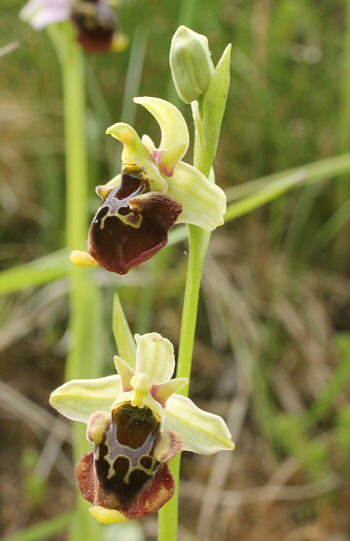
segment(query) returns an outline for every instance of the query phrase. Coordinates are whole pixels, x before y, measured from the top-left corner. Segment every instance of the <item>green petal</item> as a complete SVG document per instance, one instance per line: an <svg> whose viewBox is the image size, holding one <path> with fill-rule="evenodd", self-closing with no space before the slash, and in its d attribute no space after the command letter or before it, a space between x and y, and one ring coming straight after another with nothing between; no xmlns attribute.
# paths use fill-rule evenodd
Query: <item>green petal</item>
<svg viewBox="0 0 350 541"><path fill-rule="evenodd" d="M128 392L132 390L131 381L132 377L136 374L134 372L127 362L126 363L123 359L116 355L114 358L114 362L116 369L118 373L121 378L122 384L122 392Z"/></svg>
<svg viewBox="0 0 350 541"><path fill-rule="evenodd" d="M134 98L134 102L143 105L156 119L160 126L161 132L161 142L158 150L167 150L181 143L183 144L183 153L179 160L184 156L187 151L189 143L189 134L186 122L180 111L173 105L167 101L151 97L140 97Z"/></svg>
<svg viewBox="0 0 350 541"><path fill-rule="evenodd" d="M149 149L143 144L135 130L132 127L125 123L116 123L107 129L106 133L111 135L123 143L124 147L122 155L122 160L124 164L129 163L134 163L142 169L146 177L149 181L151 191L167 192L167 184L160 174Z"/></svg>
<svg viewBox="0 0 350 541"><path fill-rule="evenodd" d="M167 177L172 177L175 168L183 156L184 155L185 143L180 143L174 146L167 150L161 151L157 154L156 161L162 173Z"/></svg>
<svg viewBox="0 0 350 541"><path fill-rule="evenodd" d="M91 414L97 411L102 411L109 412L113 403L122 390L120 377L116 375L106 377L97 379L77 380L70 381L53 391L50 397L50 404L59 412L70 419L87 423Z"/></svg>
<svg viewBox="0 0 350 541"><path fill-rule="evenodd" d="M178 395L173 395L168 399L165 411L165 417L164 430L171 430L179 434L183 439L183 449L202 454L211 454L221 450L234 450L234 444L227 426L221 417L199 409L189 398Z"/></svg>
<svg viewBox="0 0 350 541"><path fill-rule="evenodd" d="M176 167L173 176L168 179L168 194L178 200L182 206L183 210L176 223L187 223L196 225L208 231L212 231L218 226L223 224L223 216L226 211L226 197L222 189L208 180L205 176L192 166L181 161Z"/></svg>
<svg viewBox="0 0 350 541"><path fill-rule="evenodd" d="M134 336L137 343L136 368L135 373L146 373L150 378L153 384L157 385L169 381L174 371L175 366L174 351L171 342L157 333L149 333L141 336L137 334Z"/></svg>

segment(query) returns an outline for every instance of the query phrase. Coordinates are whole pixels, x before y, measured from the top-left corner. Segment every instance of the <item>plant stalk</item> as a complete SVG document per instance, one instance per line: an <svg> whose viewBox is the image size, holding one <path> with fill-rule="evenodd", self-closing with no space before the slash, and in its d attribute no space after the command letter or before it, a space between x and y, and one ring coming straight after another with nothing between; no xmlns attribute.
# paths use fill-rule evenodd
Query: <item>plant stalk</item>
<svg viewBox="0 0 350 541"><path fill-rule="evenodd" d="M49 26L49 34L55 47L61 66L63 87L66 183L66 245L68 250L81 249L86 241L87 221L87 192L88 188L86 143L85 136L85 97L83 53L75 38L74 30L71 23ZM69 325L70 349L66 362L65 377L66 381L81 378L98 377L99 368L96 364L98 345L99 294L88 270L72 265L68 273L70 284L70 318ZM77 492L77 515L69 534L70 541L95 541L99 527L87 510L89 506ZM84 426L78 423L73 425L73 457L76 462L88 449Z"/></svg>

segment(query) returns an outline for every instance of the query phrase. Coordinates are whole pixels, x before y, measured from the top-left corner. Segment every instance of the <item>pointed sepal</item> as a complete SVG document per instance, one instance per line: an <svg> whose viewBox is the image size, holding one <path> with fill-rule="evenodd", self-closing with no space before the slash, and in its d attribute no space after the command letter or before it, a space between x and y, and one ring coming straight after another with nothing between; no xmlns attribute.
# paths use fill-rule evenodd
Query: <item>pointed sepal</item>
<svg viewBox="0 0 350 541"><path fill-rule="evenodd" d="M97 411L109 412L112 405L116 398L122 392L121 377L116 375L106 377L97 379L75 380L70 381L64 384L51 393L50 399L50 403L52 407L65 416L70 419L86 423L88 423L91 414Z"/></svg>
<svg viewBox="0 0 350 541"><path fill-rule="evenodd" d="M174 431L182 437L183 441L183 449L202 454L211 454L223 450L234 450L234 444L227 426L221 417L202 410L195 405L189 398L178 395L173 395L168 399L165 411L165 416L164 429Z"/></svg>

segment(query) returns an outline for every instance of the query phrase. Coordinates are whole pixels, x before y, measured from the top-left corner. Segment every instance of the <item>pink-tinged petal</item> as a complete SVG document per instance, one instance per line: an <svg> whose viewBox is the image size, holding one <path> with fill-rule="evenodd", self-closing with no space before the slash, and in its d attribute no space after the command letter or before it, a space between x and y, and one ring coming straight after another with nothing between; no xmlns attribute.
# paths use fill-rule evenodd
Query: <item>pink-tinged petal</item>
<svg viewBox="0 0 350 541"><path fill-rule="evenodd" d="M171 177L173 174L176 166L179 162L187 149L186 143L180 143L166 150L153 150L152 154L159 168L163 174L167 177Z"/></svg>
<svg viewBox="0 0 350 541"><path fill-rule="evenodd" d="M78 41L86 51L94 53L103 52L111 48L116 28L116 15L112 8L107 4L105 0L97 0L96 2L86 1L83 0L74 6L71 17L78 29Z"/></svg>
<svg viewBox="0 0 350 541"><path fill-rule="evenodd" d="M109 271L121 274L126 274L130 268L136 266L149 259L167 243L167 235L169 230L175 223L182 210L181 206L177 201L165 194L154 192L141 193L147 190L147 185L138 177L132 174L124 174L121 185L109 193L97 212L92 222L89 232L88 251L98 264Z"/></svg>
<svg viewBox="0 0 350 541"><path fill-rule="evenodd" d="M166 403L168 399L172 394L176 393L180 390L186 385L188 384L188 378L184 377L182 378L175 378L165 383L157 385L153 385L152 390L151 388L151 393L155 400L157 400L161 405L164 409L166 407Z"/></svg>

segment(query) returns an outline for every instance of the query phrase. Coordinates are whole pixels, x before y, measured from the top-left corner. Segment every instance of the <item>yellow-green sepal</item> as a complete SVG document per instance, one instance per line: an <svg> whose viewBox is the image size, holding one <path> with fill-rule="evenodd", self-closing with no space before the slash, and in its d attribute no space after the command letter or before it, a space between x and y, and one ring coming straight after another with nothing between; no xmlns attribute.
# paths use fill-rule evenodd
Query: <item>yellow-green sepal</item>
<svg viewBox="0 0 350 541"><path fill-rule="evenodd" d="M226 424L222 418L218 416L200 409L188 398L179 395L173 395L168 399L165 411L165 415L164 430L170 430L175 432L181 436L183 440L183 449L202 454L211 454L223 450L233 450L235 446L231 439L231 435Z"/></svg>
<svg viewBox="0 0 350 541"><path fill-rule="evenodd" d="M77 421L88 423L91 414L97 411L109 412L112 405L116 398L122 391L121 378L117 375L113 375L107 377L96 379L90 379L72 380L64 384L51 393L50 400L51 406L68 418Z"/></svg>

